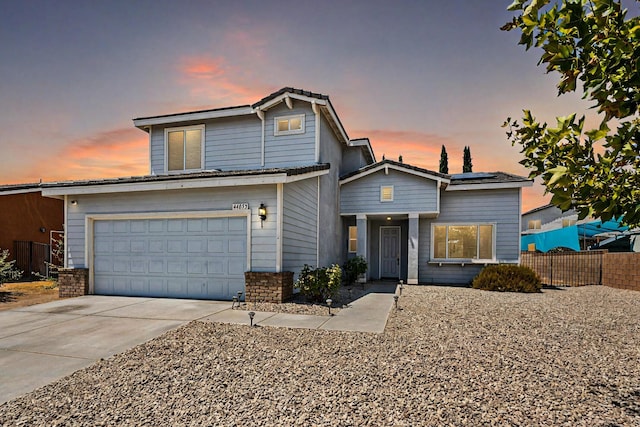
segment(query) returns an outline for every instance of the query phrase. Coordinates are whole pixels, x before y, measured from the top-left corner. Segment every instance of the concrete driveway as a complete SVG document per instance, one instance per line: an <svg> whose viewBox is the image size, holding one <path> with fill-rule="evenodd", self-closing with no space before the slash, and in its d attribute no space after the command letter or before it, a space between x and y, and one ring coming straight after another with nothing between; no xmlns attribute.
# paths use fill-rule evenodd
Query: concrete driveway
<svg viewBox="0 0 640 427"><path fill-rule="evenodd" d="M107 358L158 336L167 331L193 320L213 315L230 308L230 303L226 302L101 296L86 296L0 312L0 404L70 374L103 358Z"/></svg>
<svg viewBox="0 0 640 427"><path fill-rule="evenodd" d="M247 310L231 310L231 302L196 300L98 296L90 295L5 311L0 311L0 403L5 402L70 374L95 362L134 347L193 320L227 323L248 324ZM264 312L256 312L254 323L263 326L350 331L380 333L384 331L389 311L392 307L394 286L384 285L372 285L368 293L335 316L319 316Z"/></svg>

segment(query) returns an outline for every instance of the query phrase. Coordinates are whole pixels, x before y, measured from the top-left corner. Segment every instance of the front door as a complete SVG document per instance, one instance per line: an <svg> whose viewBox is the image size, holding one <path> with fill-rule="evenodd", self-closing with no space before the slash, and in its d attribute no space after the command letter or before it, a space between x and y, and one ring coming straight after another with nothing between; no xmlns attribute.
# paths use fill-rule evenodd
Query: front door
<svg viewBox="0 0 640 427"><path fill-rule="evenodd" d="M400 226L382 226L380 229L380 240L381 244L380 251L380 278L393 278L395 279L400 277Z"/></svg>

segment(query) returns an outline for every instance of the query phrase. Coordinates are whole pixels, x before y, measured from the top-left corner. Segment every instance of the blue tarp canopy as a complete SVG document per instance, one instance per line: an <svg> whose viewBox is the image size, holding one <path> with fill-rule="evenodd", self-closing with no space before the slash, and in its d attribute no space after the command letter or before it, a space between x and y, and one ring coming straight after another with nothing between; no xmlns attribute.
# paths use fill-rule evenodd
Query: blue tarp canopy
<svg viewBox="0 0 640 427"><path fill-rule="evenodd" d="M568 248L576 251L580 251L580 247L578 235L578 227L575 225L572 226L521 236L521 251L528 251L529 244L534 243L535 245L535 250L545 252L560 247Z"/></svg>
<svg viewBox="0 0 640 427"><path fill-rule="evenodd" d="M530 243L534 243L536 251L546 252L559 247L569 248L575 251L580 251L580 246L579 242L580 238L592 238L597 235L603 233L620 233L629 229L627 226L621 226L619 220L612 220L603 222L599 220L582 223L577 225L535 233L522 235L521 238L521 251L527 251Z"/></svg>

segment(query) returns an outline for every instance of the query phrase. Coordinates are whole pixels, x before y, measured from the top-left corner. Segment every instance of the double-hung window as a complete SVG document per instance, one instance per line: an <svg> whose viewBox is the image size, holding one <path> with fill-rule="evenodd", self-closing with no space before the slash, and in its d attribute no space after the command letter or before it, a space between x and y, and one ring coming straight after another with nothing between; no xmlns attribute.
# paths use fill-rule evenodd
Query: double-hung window
<svg viewBox="0 0 640 427"><path fill-rule="evenodd" d="M177 128L169 128L165 129L165 144L167 155L167 171L171 172L199 170L203 169L203 161L204 125L193 126Z"/></svg>
<svg viewBox="0 0 640 427"><path fill-rule="evenodd" d="M433 246L432 259L437 260L495 260L495 224L434 224L432 227L432 240Z"/></svg>

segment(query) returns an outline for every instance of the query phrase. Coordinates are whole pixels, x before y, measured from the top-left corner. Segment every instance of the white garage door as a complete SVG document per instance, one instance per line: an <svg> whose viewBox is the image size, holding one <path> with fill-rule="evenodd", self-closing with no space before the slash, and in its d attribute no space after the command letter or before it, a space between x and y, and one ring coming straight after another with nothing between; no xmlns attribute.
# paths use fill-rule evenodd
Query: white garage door
<svg viewBox="0 0 640 427"><path fill-rule="evenodd" d="M95 294L210 299L230 299L239 291L244 291L244 273L247 269L247 217L221 217L217 218L181 218L121 220L94 220L94 290Z"/></svg>

